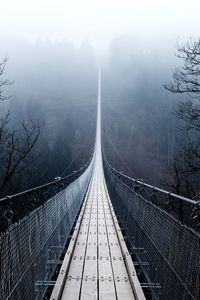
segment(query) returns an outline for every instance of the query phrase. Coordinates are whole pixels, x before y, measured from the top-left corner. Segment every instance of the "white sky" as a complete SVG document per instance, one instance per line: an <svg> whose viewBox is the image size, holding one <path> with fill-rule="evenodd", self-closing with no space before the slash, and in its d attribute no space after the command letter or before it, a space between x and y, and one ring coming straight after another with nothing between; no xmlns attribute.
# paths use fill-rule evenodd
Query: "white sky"
<svg viewBox="0 0 200 300"><path fill-rule="evenodd" d="M79 43L86 38L90 39L93 44L97 47L104 47L114 35L128 34L146 36L158 36L162 35L181 37L185 35L200 35L200 0L116 0L33 0L0 0L0 7L1 11L0 18L0 36L4 36L26 38L30 40L40 37L44 38L59 39L65 37L72 41Z"/></svg>

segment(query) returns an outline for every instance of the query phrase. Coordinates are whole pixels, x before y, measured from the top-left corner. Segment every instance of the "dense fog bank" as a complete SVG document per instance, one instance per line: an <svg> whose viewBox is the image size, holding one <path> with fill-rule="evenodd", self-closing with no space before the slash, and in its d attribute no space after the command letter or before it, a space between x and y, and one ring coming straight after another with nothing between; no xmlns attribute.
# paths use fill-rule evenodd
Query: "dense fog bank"
<svg viewBox="0 0 200 300"><path fill-rule="evenodd" d="M14 80L13 84L5 87L5 95L11 95L10 99L1 103L1 114L2 118L9 111L9 128L18 132L18 138L23 136L21 129L22 123L27 123L39 121L40 127L40 134L37 142L31 154L34 158L30 166L26 171L17 189L20 190L49 181L56 177L68 174L87 162L91 155L94 146L96 119L97 77L99 64L102 69L102 95L103 143L109 160L116 168L133 177L140 178L154 185L170 187L169 181L173 183L171 186L176 193L176 183L174 179L173 168L180 150L180 139L184 135L179 129L181 122L175 114L180 102L187 98L178 96L164 89L163 85L170 82L173 68L182 65L174 54L176 50L174 39L146 39L136 36L118 36L113 39L108 50L100 53L94 49L88 41L84 41L80 46L75 46L66 40L54 42L47 40L41 40L31 43L21 40L1 40L1 57L7 52L8 56L4 77ZM16 190L13 186L8 184L1 193L11 193ZM6 171L6 163L0 170L2 179ZM6 151L5 146L1 156L6 161Z"/></svg>
<svg viewBox="0 0 200 300"><path fill-rule="evenodd" d="M113 41L111 48L108 64L103 73L103 104L104 134L105 146L110 160L117 168L131 176L141 178L153 184L160 185L160 179L164 177L168 168L173 161L175 153L176 141L176 121L172 113L176 106L176 98L163 89L163 84L168 81L170 77L171 67L174 62L174 58L168 48L162 45L157 49L141 41L128 38L118 38Z"/></svg>
<svg viewBox="0 0 200 300"><path fill-rule="evenodd" d="M23 41L12 41L4 43L2 48L8 49L8 59L4 76L15 82L12 85L4 88L6 95L11 95L10 99L1 103L1 114L3 118L8 110L10 113L8 126L11 130L15 130L20 134L20 130L22 123L28 124L33 120L34 122L39 120L41 127L41 132L38 140L32 152L34 155L34 160L27 172L28 173L21 183L19 189L24 189L30 186L41 184L50 180L54 179L54 177L67 175L87 162L91 155L94 143L96 108L97 72L94 60L93 50L89 43L85 42L78 48L65 41L58 43L52 43L48 41L39 41L35 44L31 44ZM7 186L6 192L12 192L11 186ZM1 171L2 179L6 170L2 169Z"/></svg>

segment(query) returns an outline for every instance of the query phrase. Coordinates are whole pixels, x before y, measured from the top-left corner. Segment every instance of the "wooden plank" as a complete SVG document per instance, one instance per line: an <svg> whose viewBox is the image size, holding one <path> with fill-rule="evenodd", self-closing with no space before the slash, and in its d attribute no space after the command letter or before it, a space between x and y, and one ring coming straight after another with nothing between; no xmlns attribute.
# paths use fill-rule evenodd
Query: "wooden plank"
<svg viewBox="0 0 200 300"><path fill-rule="evenodd" d="M94 226L94 224L91 224L89 230L85 260L84 268L82 285L81 292L81 300L85 300L96 299L98 298L98 285L97 281L98 279L97 258L98 260L97 253L97 227Z"/></svg>
<svg viewBox="0 0 200 300"><path fill-rule="evenodd" d="M104 299L115 300L116 298L115 288L112 267L111 263L110 250L109 252L108 238L106 232L106 225L104 213L104 207L106 207L106 203L104 195L102 189L101 180L100 184L101 188L101 193L99 198L98 219L98 246L99 252L98 250L99 256L98 264L99 274L99 299L104 300Z"/></svg>
<svg viewBox="0 0 200 300"><path fill-rule="evenodd" d="M123 256L120 248L117 234L115 228L109 204L108 205L108 200L109 200L108 196L106 193L106 188L104 182L102 182L103 187L104 185L105 196L104 196L107 200L107 204L104 209L104 213L106 220L106 230L109 243L109 247L113 272L116 291L117 297L115 298L122 299L135 299L132 288L130 283L128 274L123 260Z"/></svg>
<svg viewBox="0 0 200 300"><path fill-rule="evenodd" d="M107 196L109 200L108 201L110 208L110 209L112 216L113 221L118 238L119 244L120 246L127 271L128 275L132 288L134 292L135 299L140 300L144 300L146 299L138 279L134 265L123 237L118 221L116 216L110 199L108 193L107 188L105 183L105 188Z"/></svg>
<svg viewBox="0 0 200 300"><path fill-rule="evenodd" d="M91 209L90 222L88 231L88 235L86 251L84 267L82 278L82 283L80 300L84 300L97 299L98 297L98 280L97 259L98 259L97 254L97 193L96 176L94 176L94 178L91 190L93 193L93 201L91 205Z"/></svg>
<svg viewBox="0 0 200 300"><path fill-rule="evenodd" d="M63 291L64 285L69 268L72 256L77 238L78 238L78 234L80 229L82 218L83 220L85 210L86 208L86 199L84 202L77 221L71 240L65 256L63 262L61 269L51 296L50 300L53 300L60 299Z"/></svg>
<svg viewBox="0 0 200 300"><path fill-rule="evenodd" d="M91 211L91 206L88 202L88 200L87 196L90 195L92 186L91 184L89 194L87 194L86 198L85 202L86 201L84 213L84 218L82 218L82 221L79 227L79 230L76 244L74 248L73 257L72 257L70 266L68 270L67 277L64 288L63 290L61 299L64 300L64 299L71 300L78 300L79 298L81 288L82 280L82 273L85 260L85 254L87 245L87 241L89 228ZM89 215L88 218L84 219L86 215Z"/></svg>

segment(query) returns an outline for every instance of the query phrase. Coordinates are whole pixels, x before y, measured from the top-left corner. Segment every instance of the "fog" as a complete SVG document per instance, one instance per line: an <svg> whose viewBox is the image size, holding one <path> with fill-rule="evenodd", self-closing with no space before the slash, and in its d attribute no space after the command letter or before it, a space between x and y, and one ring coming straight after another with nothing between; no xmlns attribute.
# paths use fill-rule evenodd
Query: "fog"
<svg viewBox="0 0 200 300"><path fill-rule="evenodd" d="M28 122L32 120L39 120L42 124L40 139L35 148L35 154L37 158L31 169L30 175L22 187L36 185L51 180L55 177L66 175L84 164L91 156L94 143L96 108L97 78L97 56L95 50L89 41L83 41L78 47L66 40L59 41L38 40L33 43L24 40L14 39L4 39L2 43L3 54L8 49L8 60L6 68L6 77L15 81L13 85L6 87L5 92L12 97L0 105L4 115L7 109L11 115L10 127L18 128L22 122ZM171 47L161 44L158 50L155 44L146 44L144 39L128 36L115 37L111 42L102 71L102 99L104 123L104 138L109 159L118 168L131 175L143 177L147 180L151 179L151 183L159 183L155 176L151 176L152 164L160 167L162 174L167 164L168 150L162 158L158 140L164 129L166 136L171 129L170 125L166 127L165 123L171 115L171 109L173 104L169 95L163 96L163 85L168 79L175 59ZM166 110L165 115L160 113L160 109ZM127 162L133 171L126 167ZM136 139L138 148L134 147ZM130 155L134 151L134 159ZM151 130L147 130L148 125ZM148 134L148 139L144 138Z"/></svg>
<svg viewBox="0 0 200 300"><path fill-rule="evenodd" d="M176 139L177 129L177 121L173 114L177 106L178 98L163 89L163 85L171 80L172 70L181 63L175 56L177 42L184 43L190 36L194 39L198 37L200 25L199 11L200 7L199 1L149 1L145 0L139 1L120 0L100 1L23 1L5 1L1 3L0 34L0 58L8 57L4 76L15 83L4 88L5 94L12 96L9 100L1 103L0 110L1 117L10 112L9 130L18 130L23 122L28 123L32 120L39 120L41 125L41 133L37 144L34 149L35 158L28 175L20 184L19 190L46 182L57 176L63 176L77 169L91 157L94 144L96 110L97 76L98 65L102 66L103 135L107 157L115 167L132 176L141 178L153 184L161 185L161 181L169 177L168 170L174 161L178 147ZM15 191L9 183L3 194ZM3 179L5 170L1 169L0 175Z"/></svg>
<svg viewBox="0 0 200 300"><path fill-rule="evenodd" d="M165 0L161 1L157 0L143 0L139 1L131 0L87 0L83 1L79 0L41 0L30 1L20 0L18 1L9 0L1 2L0 36L6 36L24 38L33 41L39 38L55 40L59 40L65 38L79 45L85 39L89 39L95 48L107 48L112 38L117 35L128 34L145 37L160 37L164 35L174 39L185 36L198 35L200 22L199 15L200 4L198 0L193 0L189 2L184 0Z"/></svg>

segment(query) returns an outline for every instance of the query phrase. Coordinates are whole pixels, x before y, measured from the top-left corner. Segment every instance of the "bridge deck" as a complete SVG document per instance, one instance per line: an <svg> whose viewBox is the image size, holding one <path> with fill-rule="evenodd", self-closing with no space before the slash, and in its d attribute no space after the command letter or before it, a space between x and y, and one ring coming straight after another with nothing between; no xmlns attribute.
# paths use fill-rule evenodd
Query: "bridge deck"
<svg viewBox="0 0 200 300"><path fill-rule="evenodd" d="M98 108L96 143L94 157L94 168L93 173L83 205L77 221L75 229L65 257L55 286L51 296L51 300L63 299L68 300L79 300L102 299L111 300L117 299L121 300L138 299L145 299L144 295L137 277L134 266L126 246L109 197L105 181L102 163L100 121L100 78L99 81Z"/></svg>

